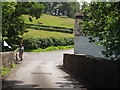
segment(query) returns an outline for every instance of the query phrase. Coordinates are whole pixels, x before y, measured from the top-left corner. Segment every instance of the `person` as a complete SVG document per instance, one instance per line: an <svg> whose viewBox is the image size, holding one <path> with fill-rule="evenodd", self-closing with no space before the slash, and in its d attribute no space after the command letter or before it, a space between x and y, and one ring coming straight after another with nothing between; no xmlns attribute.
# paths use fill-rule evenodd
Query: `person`
<svg viewBox="0 0 120 90"><path fill-rule="evenodd" d="M22 44L20 44L19 47L18 51L19 49L19 56L21 62L23 60L23 56L24 48Z"/></svg>

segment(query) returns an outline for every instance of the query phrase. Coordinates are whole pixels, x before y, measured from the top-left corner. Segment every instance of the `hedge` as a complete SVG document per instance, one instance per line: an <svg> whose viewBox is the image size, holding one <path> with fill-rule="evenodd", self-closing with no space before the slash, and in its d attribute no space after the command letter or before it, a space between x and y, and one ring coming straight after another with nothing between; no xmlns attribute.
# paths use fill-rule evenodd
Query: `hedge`
<svg viewBox="0 0 120 90"><path fill-rule="evenodd" d="M73 30L65 29L58 29L50 27L40 27L36 26L32 26L28 28L40 30L51 31L59 32L68 33L73 33Z"/></svg>
<svg viewBox="0 0 120 90"><path fill-rule="evenodd" d="M74 30L71 28L59 27L55 26L51 26L43 25L31 24L26 23L27 26L36 26L43 27L54 28L59 29L63 29L72 30L70 31Z"/></svg>
<svg viewBox="0 0 120 90"><path fill-rule="evenodd" d="M64 46L73 45L74 44L73 37L67 37L61 38L63 37L59 38L52 38L54 37L48 38L35 38L27 37L29 38L25 38L23 41L23 42L25 49L36 49L40 48L44 49L50 46Z"/></svg>

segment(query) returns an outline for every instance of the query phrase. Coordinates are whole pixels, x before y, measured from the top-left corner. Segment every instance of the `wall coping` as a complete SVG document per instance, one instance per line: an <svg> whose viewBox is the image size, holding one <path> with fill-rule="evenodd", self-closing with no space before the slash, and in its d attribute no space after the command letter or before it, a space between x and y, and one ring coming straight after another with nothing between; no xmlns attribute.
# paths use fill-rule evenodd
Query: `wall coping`
<svg viewBox="0 0 120 90"><path fill-rule="evenodd" d="M98 57L92 56L93 55L80 54L71 54L65 53L63 54L69 55L78 56L87 58L96 60L101 61L109 62L112 63L116 63L114 64L120 63L120 61L118 60L114 60L106 59Z"/></svg>
<svg viewBox="0 0 120 90"><path fill-rule="evenodd" d="M12 53L14 53L14 51L9 51L11 52L0 52L0 54Z"/></svg>

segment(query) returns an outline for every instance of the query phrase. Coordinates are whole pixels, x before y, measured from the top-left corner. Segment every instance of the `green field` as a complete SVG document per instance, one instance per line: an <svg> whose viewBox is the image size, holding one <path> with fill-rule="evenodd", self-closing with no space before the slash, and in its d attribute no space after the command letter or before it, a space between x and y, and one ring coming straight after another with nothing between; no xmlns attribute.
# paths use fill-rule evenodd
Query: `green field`
<svg viewBox="0 0 120 90"><path fill-rule="evenodd" d="M25 23L34 24L38 24L38 22L42 22L44 24L42 25L53 26L64 27L69 28L73 28L74 26L74 19L68 18L63 18L59 16L53 16L45 14L44 14L38 19L32 18L33 20L31 23L29 20L29 16L27 15L23 15L24 20L25 18Z"/></svg>
<svg viewBox="0 0 120 90"><path fill-rule="evenodd" d="M34 17L32 22L29 21L29 16L25 15L23 15L24 20L25 18L25 23L31 26L27 29L28 32L23 34L23 41L25 48L26 51L29 52L39 52L50 51L64 49L69 49L74 47L73 44L74 44L73 39L72 29L74 25L74 19L68 18L63 18L59 16L54 16L43 14L43 16L40 16L42 17L36 20ZM43 23L42 26L38 24L38 22L42 22Z"/></svg>
<svg viewBox="0 0 120 90"><path fill-rule="evenodd" d="M33 20L31 23L29 20L29 16L27 15L23 15L24 19L25 19L25 23L31 24L35 24L35 25L39 23L37 22L41 22L44 24L42 25L53 26L62 27L69 28L73 28L74 24L74 19L68 18L63 18L59 16L53 16L45 14L44 14L38 19L33 18ZM49 37L47 38L52 37L57 37L61 38L66 37L73 37L73 34L59 32L51 31L44 31L41 29L42 30L30 29L26 29L29 31L23 35L24 38L29 37L37 38L38 37Z"/></svg>
<svg viewBox="0 0 120 90"><path fill-rule="evenodd" d="M44 38L48 37L46 38L53 37L57 38L68 37L73 37L73 34L65 33L58 32L46 31L40 30L30 29L26 29L29 31L22 36L25 38L29 37L36 38L41 38L39 37L43 38L46 37Z"/></svg>

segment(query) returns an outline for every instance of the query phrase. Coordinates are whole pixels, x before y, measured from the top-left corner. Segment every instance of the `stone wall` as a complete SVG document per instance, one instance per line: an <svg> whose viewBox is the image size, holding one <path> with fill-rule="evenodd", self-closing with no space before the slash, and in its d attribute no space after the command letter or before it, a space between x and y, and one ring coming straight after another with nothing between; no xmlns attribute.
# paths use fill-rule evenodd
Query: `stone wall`
<svg viewBox="0 0 120 90"><path fill-rule="evenodd" d="M94 87L101 88L101 87L104 88L113 88L120 87L119 85L120 81L119 82L120 70L120 63L118 61L114 61L98 58L92 56L84 55L80 54L82 55L68 54L64 54L63 65L64 68L72 72L82 78L88 81L90 82L88 83L92 83Z"/></svg>
<svg viewBox="0 0 120 90"><path fill-rule="evenodd" d="M4 52L0 53L1 58L0 61L1 63L2 61L2 66L9 67L10 67L13 62L15 59L15 57L14 52Z"/></svg>

